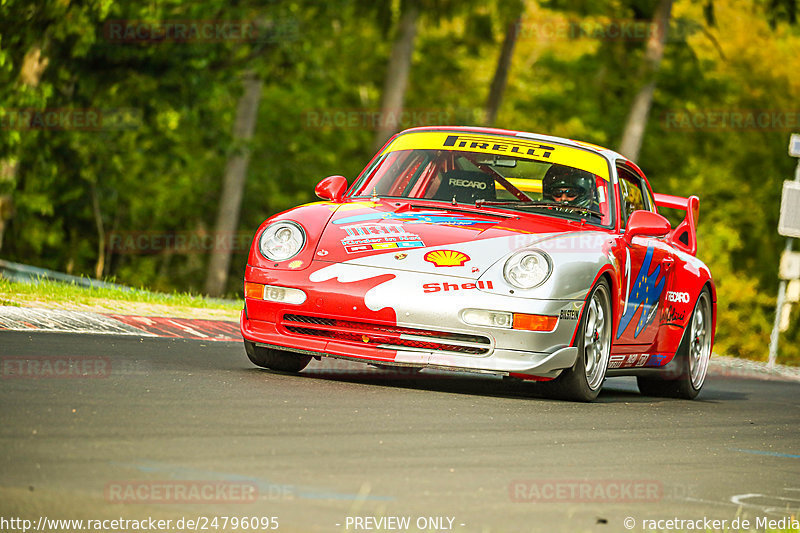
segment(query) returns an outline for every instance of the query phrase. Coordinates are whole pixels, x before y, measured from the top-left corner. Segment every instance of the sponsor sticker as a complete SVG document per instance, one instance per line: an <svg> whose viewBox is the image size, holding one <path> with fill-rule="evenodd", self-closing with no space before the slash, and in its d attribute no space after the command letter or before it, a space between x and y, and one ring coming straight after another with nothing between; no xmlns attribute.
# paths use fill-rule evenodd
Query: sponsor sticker
<svg viewBox="0 0 800 533"><path fill-rule="evenodd" d="M457 214L446 215L436 212L423 211L418 213L369 213L361 215L354 215L337 219L332 222L337 225L362 223L373 221L378 221L413 224L427 224L456 226L491 225L495 223L484 220L467 218Z"/></svg>
<svg viewBox="0 0 800 533"><path fill-rule="evenodd" d="M424 260L433 264L437 267L447 267L462 266L471 259L466 253L453 250L435 250L430 252L429 252L424 256Z"/></svg>
<svg viewBox="0 0 800 533"><path fill-rule="evenodd" d="M427 283L423 285L423 292L428 293L433 293L442 291L444 292L464 290L483 289L494 289L492 281L478 281L475 283L464 283L460 284L443 282L445 283Z"/></svg>
<svg viewBox="0 0 800 533"><path fill-rule="evenodd" d="M672 360L672 355L666 354L654 354L650 355L646 366L651 367L658 367L663 366Z"/></svg>
<svg viewBox="0 0 800 533"><path fill-rule="evenodd" d="M571 309L562 309L560 312L559 318L563 320L573 320L577 321L579 314L577 310Z"/></svg>
<svg viewBox="0 0 800 533"><path fill-rule="evenodd" d="M418 235L406 231L402 224L384 224L375 223L371 224L357 224L341 227L348 234L341 242L348 253L396 248L409 248L424 247L424 243Z"/></svg>
<svg viewBox="0 0 800 533"><path fill-rule="evenodd" d="M684 292L668 291L666 297L668 302L679 303L690 303L690 298L688 292Z"/></svg>
<svg viewBox="0 0 800 533"><path fill-rule="evenodd" d="M615 355L611 355L610 358L608 368L623 368L642 367L646 365L650 358L649 354L619 354Z"/></svg>
<svg viewBox="0 0 800 533"><path fill-rule="evenodd" d="M598 175L609 182L610 176L608 161L601 155L586 149L513 136L438 131L436 132L414 132L400 135L384 150L383 154L401 150L425 149L473 152L515 157L565 165L580 169Z"/></svg>
<svg viewBox="0 0 800 533"><path fill-rule="evenodd" d="M450 178L448 182L451 187L453 186L463 188L471 188L481 190L486 190L487 186L486 182L475 180L458 179Z"/></svg>
<svg viewBox="0 0 800 533"><path fill-rule="evenodd" d="M674 307L669 306L671 307L667 307L662 315L660 322L662 324L681 323L685 320L686 312L677 311Z"/></svg>

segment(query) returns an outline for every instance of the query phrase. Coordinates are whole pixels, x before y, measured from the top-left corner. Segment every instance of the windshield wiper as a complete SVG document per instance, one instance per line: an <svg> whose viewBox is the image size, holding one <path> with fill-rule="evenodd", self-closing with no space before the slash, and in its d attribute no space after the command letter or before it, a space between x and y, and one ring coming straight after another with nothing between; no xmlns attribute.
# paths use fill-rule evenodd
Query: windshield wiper
<svg viewBox="0 0 800 533"><path fill-rule="evenodd" d="M597 211L588 208L566 204L547 202L534 202L506 201L487 201L480 199L476 201L476 207L487 206L504 206L550 208L565 209L574 211L578 211L598 216L602 218L603 214Z"/></svg>

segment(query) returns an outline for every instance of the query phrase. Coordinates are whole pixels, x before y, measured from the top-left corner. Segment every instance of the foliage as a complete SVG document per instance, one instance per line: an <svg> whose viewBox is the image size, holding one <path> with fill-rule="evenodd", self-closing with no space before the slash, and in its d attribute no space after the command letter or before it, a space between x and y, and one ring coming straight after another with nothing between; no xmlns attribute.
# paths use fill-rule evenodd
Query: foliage
<svg viewBox="0 0 800 533"><path fill-rule="evenodd" d="M162 290L199 291L205 278L207 254L149 245L130 253L111 246L114 236L210 236L227 156L235 149L230 135L244 71L254 71L265 80L240 223L242 245L234 256L228 290L238 294L251 233L266 216L313 199L313 185L325 175L343 174L352 180L368 160L386 67L398 15L412 0L373 2L361 0L201 3L168 0L157 3L0 0L0 167L16 166L14 172L0 171L0 195L12 195L15 215L7 222L1 253L8 259L93 277L102 248L106 251L103 273L124 283ZM789 125L697 127L677 119L715 113L773 111L797 122L796 94L800 94L800 36L793 3L743 0L675 1L673 21L639 162L657 191L701 196L700 257L709 264L719 287L718 352L763 360L772 323L778 260L784 241L776 232L781 181L792 177L794 161L786 155ZM646 39L612 34L610 27L648 28L656 0L554 0L526 3L508 85L496 126L582 139L615 148L640 81ZM418 0L422 9L406 107L413 112L400 128L428 123L479 124L507 23L519 13L516 2L486 3ZM109 33L110 22L252 21L260 30L257 38L116 41ZM9 126L9 120L25 110L102 110L108 121L101 128L61 127L23 128ZM800 361L800 328L795 310L792 328L781 338L781 361Z"/></svg>

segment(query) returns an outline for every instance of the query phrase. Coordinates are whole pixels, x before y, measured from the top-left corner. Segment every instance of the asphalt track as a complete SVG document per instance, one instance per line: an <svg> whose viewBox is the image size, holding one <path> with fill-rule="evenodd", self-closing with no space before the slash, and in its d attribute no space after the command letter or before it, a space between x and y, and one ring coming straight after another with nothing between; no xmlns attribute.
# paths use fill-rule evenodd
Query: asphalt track
<svg viewBox="0 0 800 533"><path fill-rule="evenodd" d="M176 531L179 518L278 517L279 531L451 531L462 532L577 531L626 532L625 520L640 532L650 519L727 520L726 531L739 531L732 520L776 520L797 515L800 504L800 383L757 380L734 375L711 376L697 401L665 400L641 396L627 377L608 381L596 404L579 404L538 398L535 385L473 375L437 372L409 375L331 360L316 362L298 376L253 368L239 343L108 335L85 335L30 332L0 332L0 352L5 371L0 386L0 517L96 519L173 519L166 531ZM163 490L227 483L223 492L171 499ZM88 376L70 376L47 372L59 359L89 364ZM651 530L692 531L702 523L660 523ZM38 363L14 378L5 367L28 361ZM206 531L223 531L221 521L206 524ZM355 522L356 517L373 517L376 521ZM241 493L256 495L244 502Z"/></svg>

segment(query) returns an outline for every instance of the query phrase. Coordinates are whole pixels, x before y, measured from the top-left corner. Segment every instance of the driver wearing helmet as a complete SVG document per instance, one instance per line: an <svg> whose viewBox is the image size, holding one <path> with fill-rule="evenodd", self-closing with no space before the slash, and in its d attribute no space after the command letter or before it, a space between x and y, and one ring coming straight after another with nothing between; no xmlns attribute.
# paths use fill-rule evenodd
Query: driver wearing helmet
<svg viewBox="0 0 800 533"><path fill-rule="evenodd" d="M557 164L553 164L547 171L542 182L542 187L544 199L551 200L561 204L591 209L594 198L594 180L592 174L582 170Z"/></svg>

